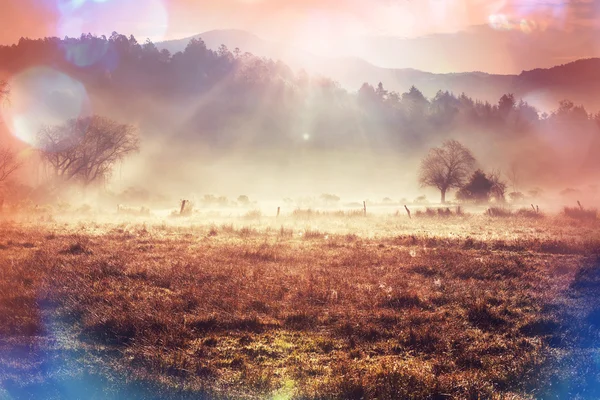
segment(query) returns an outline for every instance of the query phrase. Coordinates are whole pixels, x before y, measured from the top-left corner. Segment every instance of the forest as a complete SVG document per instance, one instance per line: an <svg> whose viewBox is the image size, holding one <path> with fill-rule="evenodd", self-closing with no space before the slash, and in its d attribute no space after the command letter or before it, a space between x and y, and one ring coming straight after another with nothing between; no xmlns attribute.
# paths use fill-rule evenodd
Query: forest
<svg viewBox="0 0 600 400"><path fill-rule="evenodd" d="M310 76L304 71L294 71L282 62L256 57L237 48L232 50L222 46L216 51L207 48L202 39L192 39L183 52L172 54L148 40L144 43L115 32L109 37L87 34L77 38L21 39L16 45L0 47L0 78L4 76L3 92L8 100L3 106L8 131L18 130L10 123L20 111L26 115L29 110L11 110L11 95L24 87L50 110L45 117L36 116L37 125L15 135L34 147L39 147L39 132L74 119L95 115L136 127L140 134L142 159L150 142L161 149L157 156L168 171L184 169L180 160L213 159L233 153L242 160L256 150L276 152L271 163L278 166L287 159L310 158L318 154L327 159L332 154L349 154L357 150L376 157L380 154L398 158L401 169L423 157L430 145L452 139L459 139L487 162L483 169L517 170L529 187L547 186L564 188L566 184L585 185L595 176L598 166L600 115L568 100L561 101L554 110L543 112L507 92L494 104L471 98L468 94L440 91L432 98L427 98L414 86L401 93L386 90L384 83L365 83L354 91L344 90L332 77ZM2 132L3 141L10 142L9 132Z"/></svg>

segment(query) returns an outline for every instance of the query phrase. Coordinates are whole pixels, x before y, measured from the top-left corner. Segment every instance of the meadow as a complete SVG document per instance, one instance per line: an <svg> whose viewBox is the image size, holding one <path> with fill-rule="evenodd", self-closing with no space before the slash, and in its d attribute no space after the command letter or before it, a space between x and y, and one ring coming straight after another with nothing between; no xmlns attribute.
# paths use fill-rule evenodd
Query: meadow
<svg viewBox="0 0 600 400"><path fill-rule="evenodd" d="M363 215L351 212L296 212L276 218L256 212L232 217L207 213L178 218L108 215L4 215L0 224L0 399L94 399L239 399L600 399L600 299L600 223L594 218L573 218L563 215L412 215Z"/></svg>

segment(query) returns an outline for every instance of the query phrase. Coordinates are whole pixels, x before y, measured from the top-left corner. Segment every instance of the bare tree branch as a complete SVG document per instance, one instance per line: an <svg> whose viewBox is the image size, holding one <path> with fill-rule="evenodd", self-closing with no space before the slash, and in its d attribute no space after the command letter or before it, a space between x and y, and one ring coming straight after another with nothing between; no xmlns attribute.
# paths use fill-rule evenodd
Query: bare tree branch
<svg viewBox="0 0 600 400"><path fill-rule="evenodd" d="M6 181L22 164L18 159L16 153L11 150L7 148L0 148L0 183Z"/></svg>
<svg viewBox="0 0 600 400"><path fill-rule="evenodd" d="M55 177L67 181L78 181L84 185L88 185L100 179L109 177L115 164L139 149L139 140L136 129L132 125L121 124L110 119L98 116L74 119L60 126L48 127L41 130L38 136L42 159L54 170Z"/></svg>
<svg viewBox="0 0 600 400"><path fill-rule="evenodd" d="M520 172L519 167L516 161L512 162L507 172L506 171L506 176L512 188L513 193L514 192L518 192L520 181Z"/></svg>

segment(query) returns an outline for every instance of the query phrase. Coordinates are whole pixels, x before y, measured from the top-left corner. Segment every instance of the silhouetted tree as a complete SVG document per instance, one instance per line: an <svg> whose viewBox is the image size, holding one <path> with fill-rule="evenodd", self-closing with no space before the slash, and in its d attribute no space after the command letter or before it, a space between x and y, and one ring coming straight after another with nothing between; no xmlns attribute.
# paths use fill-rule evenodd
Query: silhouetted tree
<svg viewBox="0 0 600 400"><path fill-rule="evenodd" d="M402 104L405 109L409 115L416 117L421 117L425 115L427 110L429 106L429 102L422 93L413 85L408 92L402 94Z"/></svg>
<svg viewBox="0 0 600 400"><path fill-rule="evenodd" d="M500 113L504 116L508 115L511 111L513 111L516 105L516 102L513 94L504 94L500 99L498 105L498 109Z"/></svg>
<svg viewBox="0 0 600 400"><path fill-rule="evenodd" d="M512 162L507 172L506 171L506 176L510 184L513 191L514 192L518 192L519 190L519 185L521 178L521 172L519 166L515 160L514 162Z"/></svg>
<svg viewBox="0 0 600 400"><path fill-rule="evenodd" d="M52 169L56 178L66 181L76 181L86 186L101 179L105 179L109 177L115 164L139 149L139 140L136 129L132 125L121 124L110 119L97 116L69 120L63 125L44 128L39 133L39 144L42 158Z"/></svg>
<svg viewBox="0 0 600 400"><path fill-rule="evenodd" d="M0 184L7 180L21 165L21 162L19 161L16 153L10 149L6 147L0 147Z"/></svg>
<svg viewBox="0 0 600 400"><path fill-rule="evenodd" d="M489 181L492 182L492 186L490 190L490 196L498 202L502 203L506 201L506 197L507 186L506 182L503 181L501 177L502 175L500 170L496 170L489 173L488 176Z"/></svg>
<svg viewBox="0 0 600 400"><path fill-rule="evenodd" d="M422 187L428 186L435 187L441 191L441 202L445 204L447 191L453 188L461 188L469 174L472 170L475 163L475 159L470 150L455 140L447 140L440 148L432 148L427 155L421 162L419 181Z"/></svg>

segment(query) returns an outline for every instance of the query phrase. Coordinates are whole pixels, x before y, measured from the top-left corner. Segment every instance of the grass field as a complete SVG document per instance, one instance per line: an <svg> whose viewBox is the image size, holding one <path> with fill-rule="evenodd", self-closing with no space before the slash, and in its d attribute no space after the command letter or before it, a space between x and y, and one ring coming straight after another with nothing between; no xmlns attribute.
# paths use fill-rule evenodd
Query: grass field
<svg viewBox="0 0 600 400"><path fill-rule="evenodd" d="M14 218L1 220L0 231L0 398L112 399L129 398L410 399L455 399L600 398L600 223L553 216L542 218L494 218L489 216L431 217L358 216L341 214L274 218L138 218L125 223L107 219Z"/></svg>

